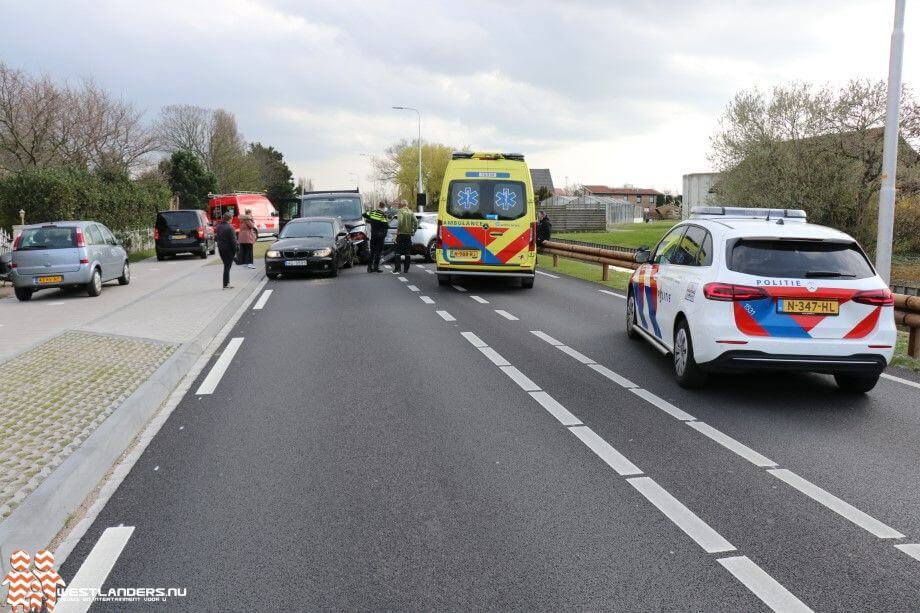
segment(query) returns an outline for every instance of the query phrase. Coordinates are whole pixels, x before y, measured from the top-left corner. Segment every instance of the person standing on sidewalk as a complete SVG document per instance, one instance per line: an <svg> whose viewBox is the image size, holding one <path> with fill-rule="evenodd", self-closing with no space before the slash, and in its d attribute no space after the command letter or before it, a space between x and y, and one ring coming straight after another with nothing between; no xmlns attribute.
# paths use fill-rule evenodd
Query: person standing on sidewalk
<svg viewBox="0 0 920 613"><path fill-rule="evenodd" d="M399 202L399 208L397 214L397 231L395 243L394 274L399 272L400 264L400 260L404 257L403 273L408 273L411 258L412 242L412 237L418 228L418 222L415 216L408 207L408 202L404 199Z"/></svg>
<svg viewBox="0 0 920 613"><path fill-rule="evenodd" d="M537 245L542 246L544 242L551 239L552 225L545 211L540 211L539 216L539 221L537 225Z"/></svg>
<svg viewBox="0 0 920 613"><path fill-rule="evenodd" d="M255 268L253 257L254 244L257 240L258 236L258 230L251 213L251 209L246 209L244 215L240 216L239 246L241 255L240 264L245 265L251 269Z"/></svg>
<svg viewBox="0 0 920 613"><path fill-rule="evenodd" d="M238 247L238 242L235 230L231 223L232 217L232 213L228 212L222 216L221 222L217 225L216 232L216 240L219 254L223 264L223 289L233 288L230 284L230 269L234 261Z"/></svg>
<svg viewBox="0 0 920 613"><path fill-rule="evenodd" d="M380 268L380 261L384 245L386 235L389 228L388 221L385 211L386 205L382 200L378 205L377 209L363 214L363 218L369 223L371 227L370 250L367 269L368 272L382 272Z"/></svg>

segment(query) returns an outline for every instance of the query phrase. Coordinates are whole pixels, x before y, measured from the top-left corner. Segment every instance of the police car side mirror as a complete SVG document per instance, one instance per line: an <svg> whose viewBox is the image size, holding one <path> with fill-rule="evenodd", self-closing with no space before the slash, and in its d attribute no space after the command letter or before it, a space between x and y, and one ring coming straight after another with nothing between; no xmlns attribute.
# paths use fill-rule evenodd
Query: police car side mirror
<svg viewBox="0 0 920 613"><path fill-rule="evenodd" d="M634 254L634 261L639 264L643 264L648 262L650 257L650 251L647 249L641 249Z"/></svg>

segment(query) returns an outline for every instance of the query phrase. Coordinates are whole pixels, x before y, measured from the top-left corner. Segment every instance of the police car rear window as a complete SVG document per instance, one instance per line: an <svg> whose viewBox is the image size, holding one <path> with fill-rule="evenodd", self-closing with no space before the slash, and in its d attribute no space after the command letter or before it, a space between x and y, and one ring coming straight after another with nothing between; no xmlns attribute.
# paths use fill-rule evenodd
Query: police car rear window
<svg viewBox="0 0 920 613"><path fill-rule="evenodd" d="M448 212L454 217L466 219L516 219L522 217L527 211L526 193L523 182L482 180L451 181L448 196Z"/></svg>
<svg viewBox="0 0 920 613"><path fill-rule="evenodd" d="M874 272L862 251L855 243L848 243L796 240L749 240L741 239L731 249L728 266L731 271L766 277L797 278L860 279L873 276Z"/></svg>

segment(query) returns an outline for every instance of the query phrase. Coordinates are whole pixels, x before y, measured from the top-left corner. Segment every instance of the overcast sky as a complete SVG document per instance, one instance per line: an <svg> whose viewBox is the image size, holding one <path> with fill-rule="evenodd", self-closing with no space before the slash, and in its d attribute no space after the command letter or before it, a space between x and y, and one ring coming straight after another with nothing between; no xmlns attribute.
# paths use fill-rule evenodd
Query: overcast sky
<svg viewBox="0 0 920 613"><path fill-rule="evenodd" d="M838 83L854 77L886 78L894 0L776 0L716 2L582 0L566 2L424 1L408 2L272 0L60 0L0 0L0 59L15 67L73 82L87 76L146 109L152 119L163 104L188 103L234 111L245 138L280 148L297 176L311 177L318 188L348 187L359 176L363 187L369 187L370 164L362 153L377 155L399 138L416 136L416 114L391 110L393 104L420 108L423 138L461 148L525 152L531 167L549 167L556 183L624 184L680 191L681 174L708 170L708 141L726 104L736 90L797 80ZM908 1L904 81L920 88L920 6Z"/></svg>

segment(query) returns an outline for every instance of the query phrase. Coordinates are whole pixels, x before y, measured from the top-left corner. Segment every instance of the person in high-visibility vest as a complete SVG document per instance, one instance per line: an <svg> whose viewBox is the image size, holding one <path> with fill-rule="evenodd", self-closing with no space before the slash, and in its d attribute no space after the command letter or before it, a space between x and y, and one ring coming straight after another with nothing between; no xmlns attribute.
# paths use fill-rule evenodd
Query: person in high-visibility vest
<svg viewBox="0 0 920 613"><path fill-rule="evenodd" d="M386 204L382 201L378 203L378 208L370 211L363 214L363 218L367 221L370 226L370 250L367 269L368 272L382 272L380 268L380 262L385 241L389 226L387 217L385 213Z"/></svg>

